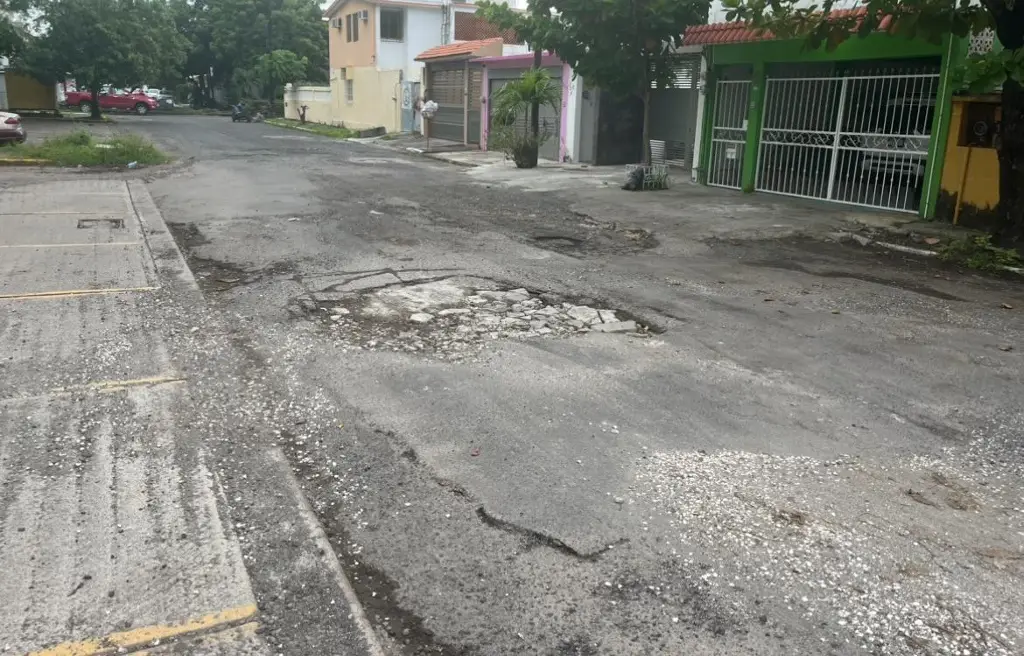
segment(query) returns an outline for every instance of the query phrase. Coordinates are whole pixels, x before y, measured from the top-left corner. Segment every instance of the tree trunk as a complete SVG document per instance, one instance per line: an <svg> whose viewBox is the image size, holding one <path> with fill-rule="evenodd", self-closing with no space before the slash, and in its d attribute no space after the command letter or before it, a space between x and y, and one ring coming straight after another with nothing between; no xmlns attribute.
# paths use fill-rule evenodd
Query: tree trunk
<svg viewBox="0 0 1024 656"><path fill-rule="evenodd" d="M643 106L642 141L642 161L645 166L651 166L650 134L649 132L651 91L649 83L647 84L642 94Z"/></svg>
<svg viewBox="0 0 1024 656"><path fill-rule="evenodd" d="M99 92L96 84L92 84L91 99L92 99L91 108L91 119L99 120L102 118L99 104Z"/></svg>
<svg viewBox="0 0 1024 656"><path fill-rule="evenodd" d="M999 135L1000 139L998 152L1000 176L999 183L999 213L1002 218L1002 225L996 230L995 241L1003 246L1024 247L1024 87L1009 76L1003 84L1001 107L1002 116Z"/></svg>
<svg viewBox="0 0 1024 656"><path fill-rule="evenodd" d="M535 94L530 110L530 128L534 143L536 147L532 149L532 164L531 168L538 166L539 156L539 137L540 123L539 119L540 103ZM539 47L535 47L533 54L533 68L539 71L542 66L542 51Z"/></svg>

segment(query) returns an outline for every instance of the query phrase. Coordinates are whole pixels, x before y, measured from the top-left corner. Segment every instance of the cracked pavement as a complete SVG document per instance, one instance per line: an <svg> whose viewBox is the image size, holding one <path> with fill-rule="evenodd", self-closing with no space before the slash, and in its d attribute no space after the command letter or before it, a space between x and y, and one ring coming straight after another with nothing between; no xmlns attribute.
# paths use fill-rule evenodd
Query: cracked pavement
<svg viewBox="0 0 1024 656"><path fill-rule="evenodd" d="M538 192L424 158L219 118L154 116L120 121L191 160L186 166L145 174L147 185L193 271L211 315L198 333L212 343L200 353L212 378L224 367L245 393L217 395L215 405L266 439L218 440L216 448L230 486L224 501L236 522L258 605L269 609L265 632L280 653L337 653L328 633L302 639L295 618L321 628L314 603L287 604L253 572L272 565L260 542L289 516L269 491L281 482L259 468L261 449L281 448L388 654L1012 654L1024 645L1024 605L1017 593L1024 560L1020 392L1024 297L1019 281L988 278L903 255L823 241L846 210L681 185L667 195L633 195L573 177L562 190ZM462 279L466 295L524 290L547 306L606 309L651 329L634 335L592 331L487 337L473 357L454 362L402 346L423 339L423 325L453 335L458 322L443 309L469 309L469 301L433 298L391 307L388 348L367 347L374 316L358 314L386 291ZM522 321L510 302L495 321ZM423 324L408 321L416 312L433 316Z"/></svg>

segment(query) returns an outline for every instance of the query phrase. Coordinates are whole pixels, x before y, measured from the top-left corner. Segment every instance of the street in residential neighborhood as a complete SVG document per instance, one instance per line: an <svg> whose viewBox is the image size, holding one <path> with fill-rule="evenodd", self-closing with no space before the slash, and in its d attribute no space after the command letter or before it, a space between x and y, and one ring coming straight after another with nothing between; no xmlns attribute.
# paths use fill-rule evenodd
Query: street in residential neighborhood
<svg viewBox="0 0 1024 656"><path fill-rule="evenodd" d="M622 191L623 168L549 164L523 171L500 159L456 153L431 158L386 140L361 143L214 116L121 117L104 131L143 135L176 161L140 170L3 169L0 184L0 649L13 654L1016 654L1024 643L1021 392L1024 289L1015 273L982 273L876 243L921 247L921 239L948 240L944 228L904 215L700 186L681 176L659 193Z"/></svg>

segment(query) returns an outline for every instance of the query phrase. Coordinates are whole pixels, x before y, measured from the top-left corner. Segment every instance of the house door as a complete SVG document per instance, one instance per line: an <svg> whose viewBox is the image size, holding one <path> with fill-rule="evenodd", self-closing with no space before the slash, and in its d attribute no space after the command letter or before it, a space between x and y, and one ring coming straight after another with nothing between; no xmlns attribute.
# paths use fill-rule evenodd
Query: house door
<svg viewBox="0 0 1024 656"><path fill-rule="evenodd" d="M715 88L711 143L707 184L717 186L740 189L742 181L742 170L747 133L748 104L751 84L750 80L718 80Z"/></svg>
<svg viewBox="0 0 1024 656"><path fill-rule="evenodd" d="M401 113L402 118L401 129L404 132L411 133L416 130L416 113L415 104L420 92L420 82L411 81L403 81L402 86Z"/></svg>
<svg viewBox="0 0 1024 656"><path fill-rule="evenodd" d="M670 88L657 88L656 83L652 83L650 115L650 133L652 161L688 169L691 167L697 131L696 122L700 61L698 57L680 57L673 65L673 78Z"/></svg>
<svg viewBox="0 0 1024 656"><path fill-rule="evenodd" d="M437 103L438 109L433 118L428 121L429 135L434 138L444 139L463 143L465 136L464 130L465 120L465 66L462 62L449 65L428 65L428 80L427 99Z"/></svg>
<svg viewBox="0 0 1024 656"><path fill-rule="evenodd" d="M875 71L860 67L849 72L815 77L769 77L766 82L764 111L758 156L756 190L899 211L918 212L939 83L938 72L903 72L888 66Z"/></svg>

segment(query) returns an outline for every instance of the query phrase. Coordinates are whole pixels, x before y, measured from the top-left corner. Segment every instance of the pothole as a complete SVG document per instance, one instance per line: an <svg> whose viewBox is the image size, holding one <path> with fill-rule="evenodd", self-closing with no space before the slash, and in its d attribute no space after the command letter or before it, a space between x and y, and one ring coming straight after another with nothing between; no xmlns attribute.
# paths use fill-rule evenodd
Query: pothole
<svg viewBox="0 0 1024 656"><path fill-rule="evenodd" d="M524 288L504 289L481 279L445 279L426 282L395 285L363 291L302 299L299 303L305 314L326 325L331 334L351 349L419 353L454 361L476 357L486 343L501 339L562 338L593 332L624 334L645 337L651 328L621 311L577 303L557 294L532 292Z"/></svg>

